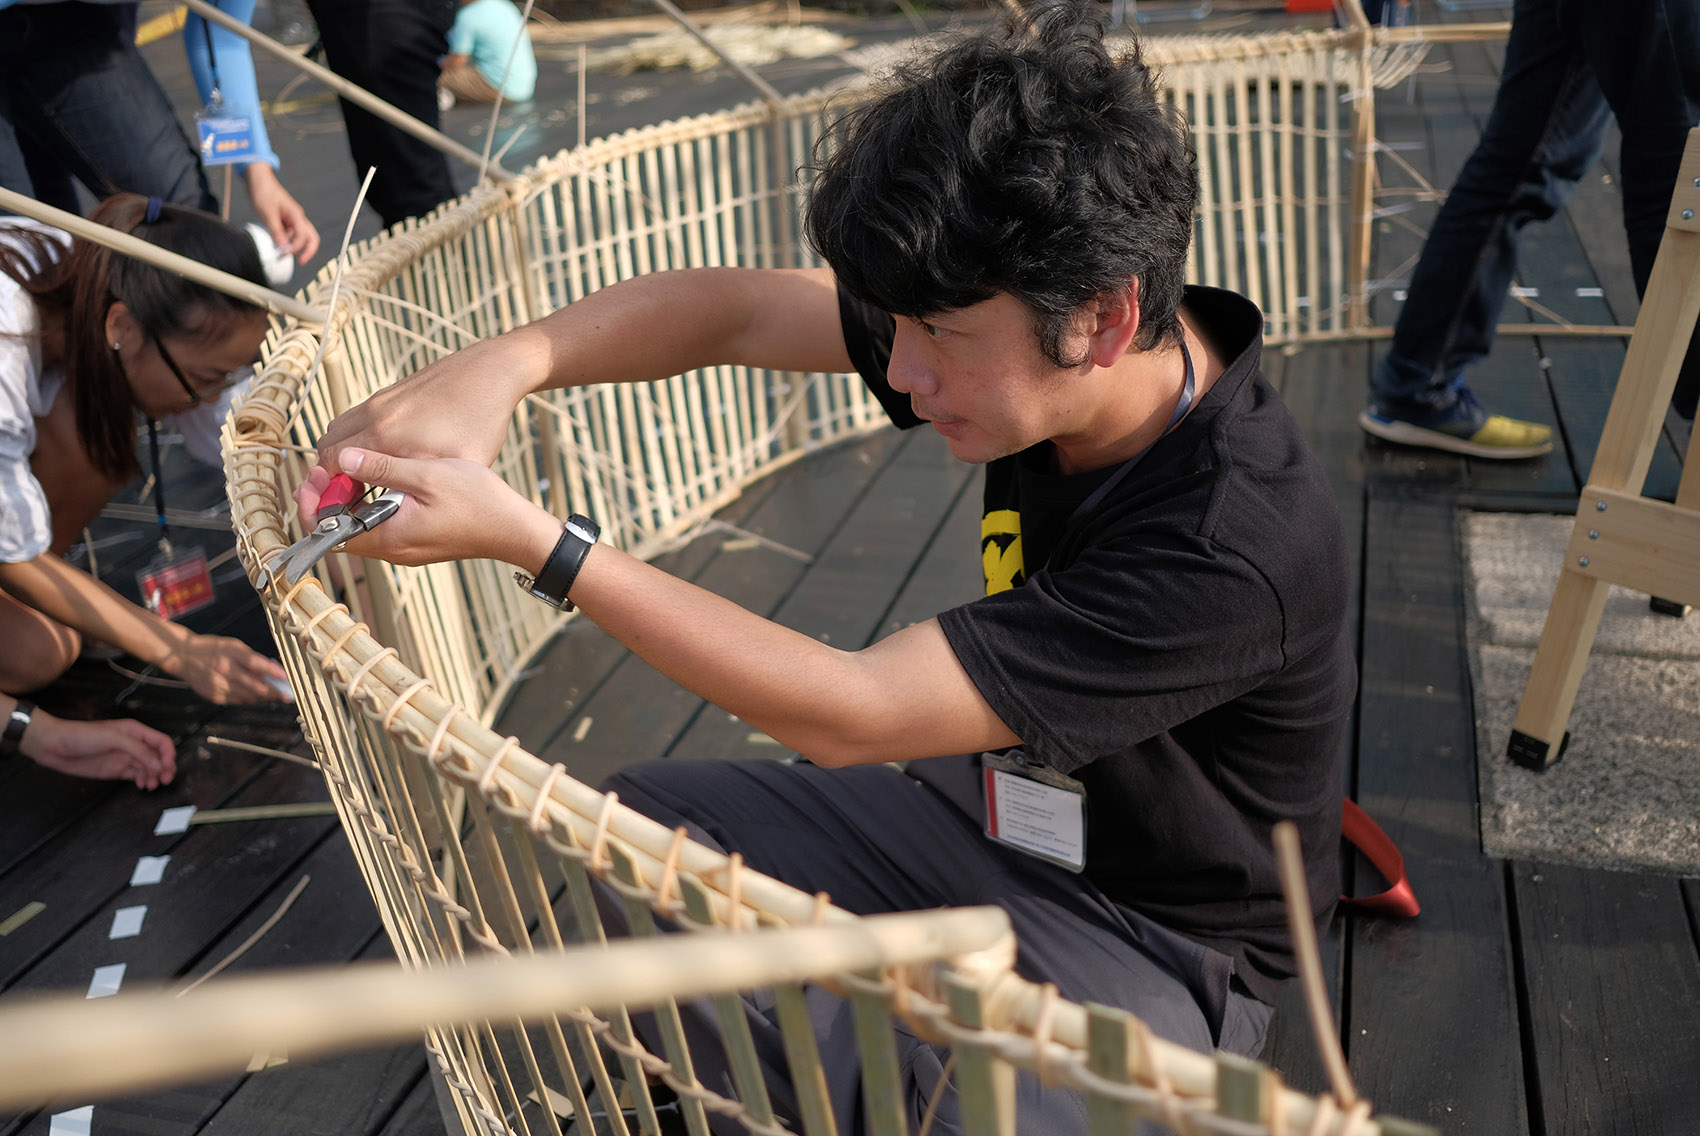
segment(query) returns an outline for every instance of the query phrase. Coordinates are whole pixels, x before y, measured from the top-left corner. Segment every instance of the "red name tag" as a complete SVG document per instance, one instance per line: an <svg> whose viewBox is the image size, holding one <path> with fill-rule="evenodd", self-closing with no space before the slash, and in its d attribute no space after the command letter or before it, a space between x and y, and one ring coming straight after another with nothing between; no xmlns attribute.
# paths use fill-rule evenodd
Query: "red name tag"
<svg viewBox="0 0 1700 1136"><path fill-rule="evenodd" d="M157 561L136 575L143 605L162 618L172 620L212 603L216 596L204 552L197 548L168 559Z"/></svg>

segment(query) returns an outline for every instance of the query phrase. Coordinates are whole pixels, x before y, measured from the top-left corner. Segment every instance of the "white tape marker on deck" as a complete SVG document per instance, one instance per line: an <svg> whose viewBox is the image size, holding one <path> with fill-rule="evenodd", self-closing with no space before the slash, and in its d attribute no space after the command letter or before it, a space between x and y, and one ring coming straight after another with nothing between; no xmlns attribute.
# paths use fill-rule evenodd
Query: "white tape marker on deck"
<svg viewBox="0 0 1700 1136"><path fill-rule="evenodd" d="M129 882L131 886L141 886L159 883L162 878L170 856L143 856L139 858Z"/></svg>
<svg viewBox="0 0 1700 1136"><path fill-rule="evenodd" d="M1577 287L1574 292L1578 298L1603 298L1603 288L1599 287Z"/></svg>
<svg viewBox="0 0 1700 1136"><path fill-rule="evenodd" d="M112 995L119 991L126 969L126 964L120 963L95 968L86 998L90 999Z"/></svg>
<svg viewBox="0 0 1700 1136"><path fill-rule="evenodd" d="M109 940L139 936L147 909L144 904L117 909L114 913Z"/></svg>
<svg viewBox="0 0 1700 1136"><path fill-rule="evenodd" d="M76 1109L51 1115L48 1136L90 1136L92 1121L93 1106L85 1106Z"/></svg>
<svg viewBox="0 0 1700 1136"><path fill-rule="evenodd" d="M178 834L186 831L197 809L194 805L169 808L163 810L161 817L154 830L154 835Z"/></svg>
<svg viewBox="0 0 1700 1136"><path fill-rule="evenodd" d="M1519 298L1534 298L1538 297L1541 290L1537 287L1513 286L1510 290L1510 295Z"/></svg>

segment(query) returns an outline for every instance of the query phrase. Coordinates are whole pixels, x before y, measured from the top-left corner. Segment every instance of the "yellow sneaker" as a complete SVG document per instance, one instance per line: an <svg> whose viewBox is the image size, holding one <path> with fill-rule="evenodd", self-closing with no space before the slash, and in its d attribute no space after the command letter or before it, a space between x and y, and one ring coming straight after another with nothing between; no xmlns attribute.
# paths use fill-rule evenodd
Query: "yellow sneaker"
<svg viewBox="0 0 1700 1136"><path fill-rule="evenodd" d="M1464 389L1453 406L1420 420L1402 419L1382 412L1373 406L1359 414L1359 424L1365 431L1379 438L1400 444L1442 450L1473 457L1498 460L1530 458L1550 452L1553 446L1552 427L1499 415L1487 415L1468 389Z"/></svg>

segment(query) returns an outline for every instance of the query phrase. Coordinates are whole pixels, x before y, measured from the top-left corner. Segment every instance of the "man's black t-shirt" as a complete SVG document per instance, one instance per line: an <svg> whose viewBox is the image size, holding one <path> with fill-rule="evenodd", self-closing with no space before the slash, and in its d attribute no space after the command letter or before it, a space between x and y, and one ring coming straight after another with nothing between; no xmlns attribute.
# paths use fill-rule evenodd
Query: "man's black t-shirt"
<svg viewBox="0 0 1700 1136"><path fill-rule="evenodd" d="M1344 539L1331 490L1285 406L1260 373L1262 316L1253 304L1231 292L1191 287L1185 308L1230 365L1187 415L1082 517L1074 512L1112 473L1054 474L1050 442L987 464L982 540L987 596L938 616L946 637L978 689L1033 758L1084 782L1088 799L1086 873L1110 898L1231 956L1247 988L1267 1002L1294 967L1270 833L1275 822L1290 819L1300 827L1313 907L1326 920L1339 893L1340 758L1356 686L1346 622L1347 574ZM921 422L884 376L894 329L892 317L840 294L846 346L859 372L897 426Z"/></svg>

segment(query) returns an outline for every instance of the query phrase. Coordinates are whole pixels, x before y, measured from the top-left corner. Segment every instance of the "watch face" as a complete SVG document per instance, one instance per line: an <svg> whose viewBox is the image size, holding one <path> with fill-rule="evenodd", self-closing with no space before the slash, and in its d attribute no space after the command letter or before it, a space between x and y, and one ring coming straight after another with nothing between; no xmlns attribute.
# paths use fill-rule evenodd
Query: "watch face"
<svg viewBox="0 0 1700 1136"><path fill-rule="evenodd" d="M599 536L599 529L592 525L588 527L577 516L569 519L565 522L565 527L580 539L590 543L595 543Z"/></svg>

